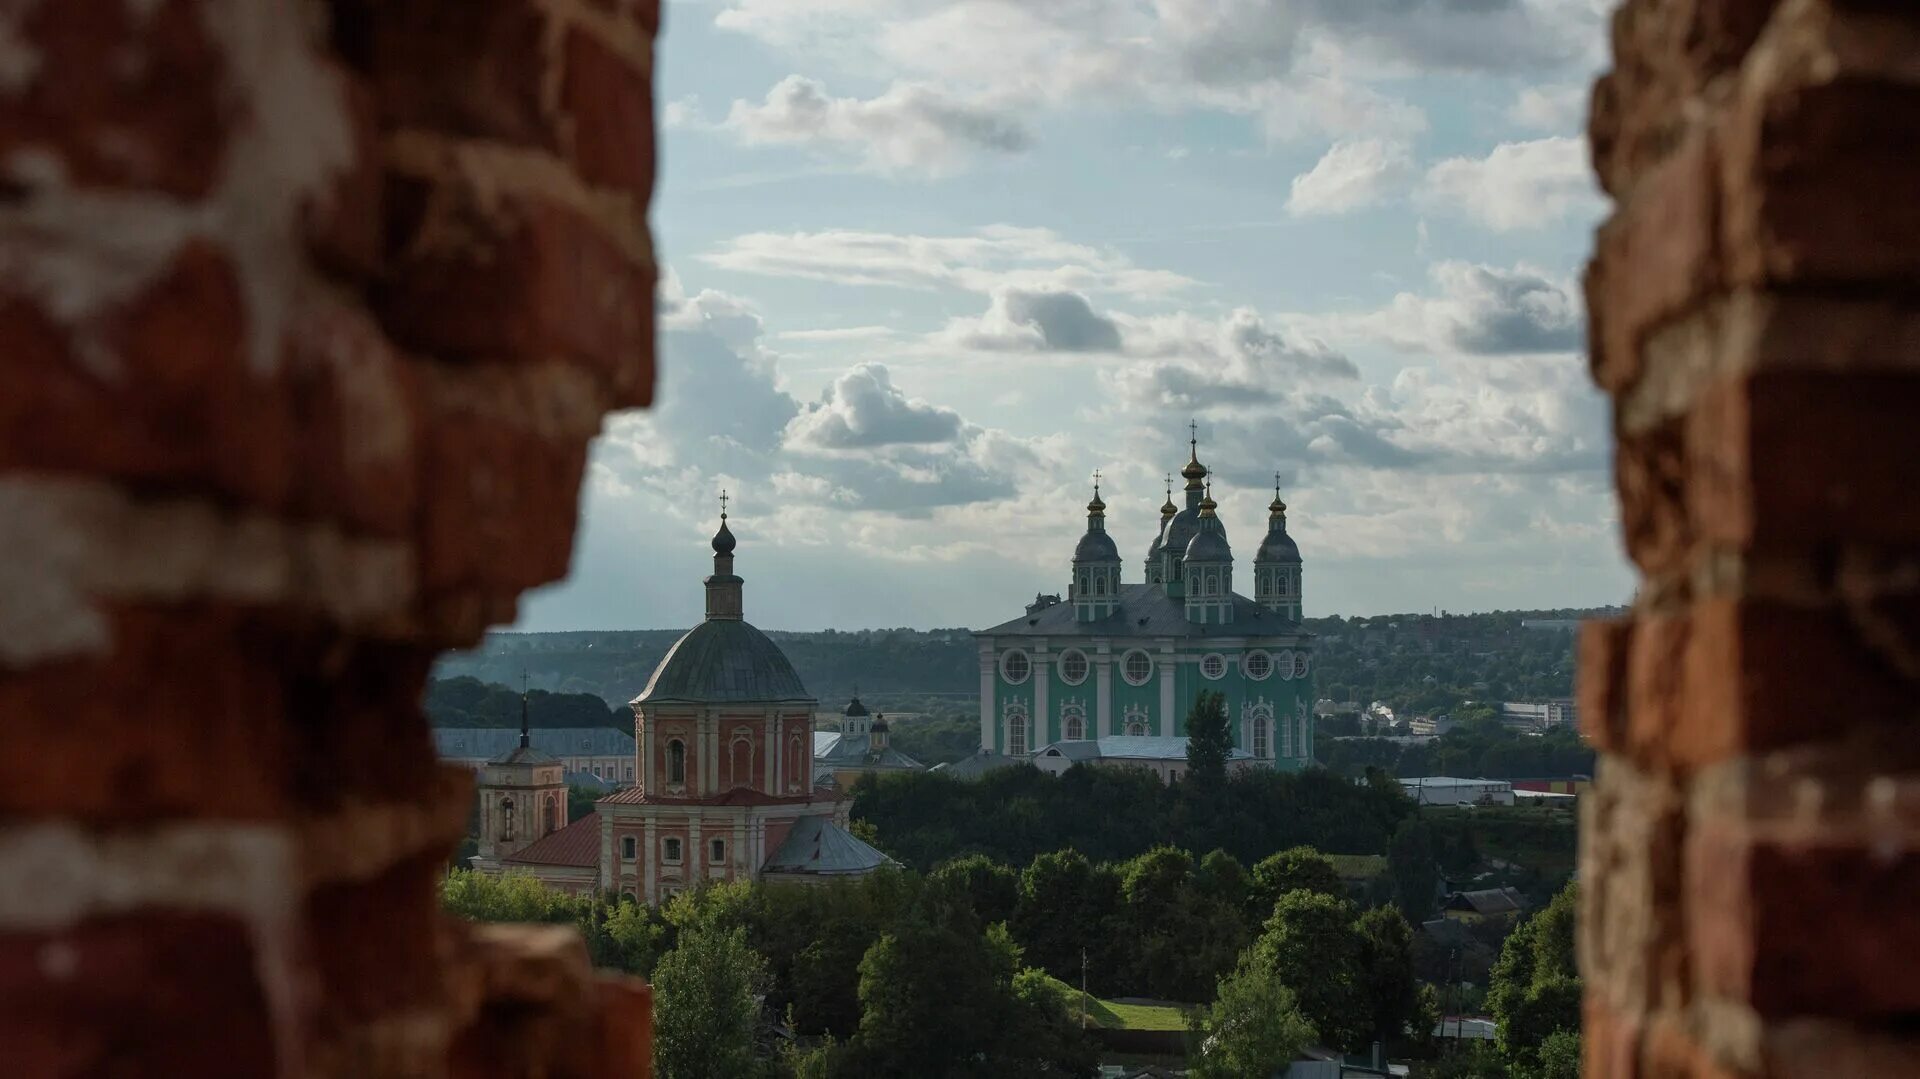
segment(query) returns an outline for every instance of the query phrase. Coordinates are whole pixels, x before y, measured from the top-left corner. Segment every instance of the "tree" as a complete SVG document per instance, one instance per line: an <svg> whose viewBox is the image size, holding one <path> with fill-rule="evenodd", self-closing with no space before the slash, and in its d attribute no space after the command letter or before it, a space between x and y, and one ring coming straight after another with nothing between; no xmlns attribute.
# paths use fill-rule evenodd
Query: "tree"
<svg viewBox="0 0 1920 1079"><path fill-rule="evenodd" d="M1020 877L1015 871L983 854L973 854L946 862L932 872L927 879L929 887L953 890L954 894L964 897L983 925L1006 921L1012 916L1019 895Z"/></svg>
<svg viewBox="0 0 1920 1079"><path fill-rule="evenodd" d="M1271 915L1274 904L1282 895L1295 890L1305 890L1340 898L1346 896L1346 890L1332 861L1318 851L1308 846L1297 846L1268 856L1255 865L1252 876L1249 913L1258 921L1263 921Z"/></svg>
<svg viewBox="0 0 1920 1079"><path fill-rule="evenodd" d="M663 1079L693 1079L697 1077L742 1077L755 1075L760 1069L754 1051L759 1007L754 995L764 978L764 962L747 944L744 928L724 930L695 926L683 929L676 947L660 959L653 974L656 1069Z"/></svg>
<svg viewBox="0 0 1920 1079"><path fill-rule="evenodd" d="M1229 719L1223 693L1203 690L1197 697L1186 719L1188 734L1188 782L1203 788L1218 788L1226 779L1226 761L1233 747Z"/></svg>
<svg viewBox="0 0 1920 1079"><path fill-rule="evenodd" d="M1246 905L1250 887L1249 876L1238 860L1224 850L1215 849L1200 861L1194 872L1194 885L1203 900L1237 912Z"/></svg>
<svg viewBox="0 0 1920 1079"><path fill-rule="evenodd" d="M1240 1077L1272 1075L1284 1071L1314 1037L1314 1027L1299 1011L1293 993L1274 972L1256 964L1245 964L1219 982L1215 1003L1199 1015L1192 1031L1196 1047L1193 1075L1201 1079L1236 1079Z"/></svg>
<svg viewBox="0 0 1920 1079"><path fill-rule="evenodd" d="M1384 906L1374 908L1362 914L1355 924L1360 943L1359 984L1374 1031L1374 1038L1384 1044L1403 1037L1420 1004L1413 966L1413 944L1411 928L1396 908Z"/></svg>
<svg viewBox="0 0 1920 1079"><path fill-rule="evenodd" d="M1394 835L1388 849L1388 871L1393 883L1395 902L1410 923L1423 921L1432 912L1440 881L1431 828L1419 818L1409 818L1401 823Z"/></svg>
<svg viewBox="0 0 1920 1079"><path fill-rule="evenodd" d="M1517 1071L1531 1072L1542 1064L1539 1054L1545 1042L1556 1032L1580 1030L1581 985L1574 954L1573 931L1577 902L1576 886L1568 885L1548 906L1520 923L1508 937L1490 976L1488 1007L1498 1024L1498 1047Z"/></svg>
<svg viewBox="0 0 1920 1079"><path fill-rule="evenodd" d="M1538 1052L1538 1066L1534 1072L1535 1079L1579 1079L1581 1060L1581 1044L1579 1032L1561 1028L1543 1040Z"/></svg>
<svg viewBox="0 0 1920 1079"><path fill-rule="evenodd" d="M1285 984L1292 992L1304 1017L1312 1024L1322 1042L1340 1049L1356 1049L1367 1043L1370 1025L1360 984L1361 945L1350 903L1320 893L1296 890L1280 897L1262 935L1250 950L1250 961Z"/></svg>
<svg viewBox="0 0 1920 1079"><path fill-rule="evenodd" d="M1105 989L1121 989L1113 959L1121 888L1120 875L1111 865L1095 865L1076 850L1062 850L1036 857L1021 874L1019 896L1009 925L1028 962L1071 984L1078 984L1084 956L1092 985Z"/></svg>

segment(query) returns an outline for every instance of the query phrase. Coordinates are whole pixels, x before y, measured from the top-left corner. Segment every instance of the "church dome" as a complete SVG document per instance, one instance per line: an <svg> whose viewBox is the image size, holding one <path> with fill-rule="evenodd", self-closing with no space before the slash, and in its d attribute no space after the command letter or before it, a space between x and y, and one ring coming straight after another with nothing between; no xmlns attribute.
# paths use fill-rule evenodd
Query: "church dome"
<svg viewBox="0 0 1920 1079"><path fill-rule="evenodd" d="M853 696L842 714L849 717L866 716L870 714L868 709L857 696Z"/></svg>
<svg viewBox="0 0 1920 1079"><path fill-rule="evenodd" d="M633 703L783 702L812 700L784 652L760 630L739 619L710 619L691 629L676 642L656 668L648 684Z"/></svg>
<svg viewBox="0 0 1920 1079"><path fill-rule="evenodd" d="M1107 532L1090 530L1082 536L1075 548L1073 559L1074 563L1105 562L1120 561L1120 555L1112 538Z"/></svg>
<svg viewBox="0 0 1920 1079"><path fill-rule="evenodd" d="M1178 512L1167 524L1159 545L1162 550L1184 551L1187 546L1198 530L1199 512L1194 508L1188 508Z"/></svg>
<svg viewBox="0 0 1920 1079"><path fill-rule="evenodd" d="M727 525L724 513L719 529L711 541L712 548L717 555L730 555L734 550L737 542Z"/></svg>
<svg viewBox="0 0 1920 1079"><path fill-rule="evenodd" d="M1281 525L1270 530L1265 537L1256 555L1256 562L1270 562L1297 563L1302 561L1298 547Z"/></svg>
<svg viewBox="0 0 1920 1079"><path fill-rule="evenodd" d="M1230 547L1222 531L1216 528L1199 530L1186 545L1184 559L1186 563L1203 562L1226 562L1232 559Z"/></svg>

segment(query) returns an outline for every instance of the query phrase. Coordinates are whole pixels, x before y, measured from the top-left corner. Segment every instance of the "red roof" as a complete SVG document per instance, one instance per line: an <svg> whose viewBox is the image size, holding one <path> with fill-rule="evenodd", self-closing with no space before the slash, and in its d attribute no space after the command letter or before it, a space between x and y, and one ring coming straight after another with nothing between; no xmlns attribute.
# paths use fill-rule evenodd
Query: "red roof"
<svg viewBox="0 0 1920 1079"><path fill-rule="evenodd" d="M703 805L718 806L804 804L817 800L813 793L788 796L775 796L752 788L735 787L722 796L698 798L678 798L650 796L640 787L628 787L597 800L601 803L668 805Z"/></svg>
<svg viewBox="0 0 1920 1079"><path fill-rule="evenodd" d="M501 860L507 864L531 864L576 867L598 866L600 853L600 837L597 813L590 813Z"/></svg>

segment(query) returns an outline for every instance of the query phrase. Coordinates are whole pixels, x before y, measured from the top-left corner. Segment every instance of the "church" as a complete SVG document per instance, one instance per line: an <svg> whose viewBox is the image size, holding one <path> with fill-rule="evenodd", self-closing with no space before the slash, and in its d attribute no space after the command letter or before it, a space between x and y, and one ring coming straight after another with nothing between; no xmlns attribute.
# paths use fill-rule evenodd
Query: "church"
<svg viewBox="0 0 1920 1079"><path fill-rule="evenodd" d="M523 728L521 747L486 765L481 792L483 832L475 867L488 871L523 871L559 888L616 892L653 904L704 881L748 879L807 882L872 872L891 860L847 831L850 805L831 783L816 783L812 726L817 704L778 645L743 618L743 579L733 573L735 540L722 505L720 528L712 540L713 573L705 579L706 618L674 643L634 701L636 784L597 800L594 812L568 823L559 762L529 747Z"/></svg>
<svg viewBox="0 0 1920 1079"><path fill-rule="evenodd" d="M1175 507L1170 488L1140 583L1122 583L1122 558L1106 527L1105 506L1096 483L1084 533L1074 551L1066 596L1041 595L1017 618L975 633L979 653L981 753L1022 759L1057 743L1099 742L1104 756L1127 756L1125 739L1185 737L1185 716L1203 689L1225 695L1235 746L1257 766L1296 771L1313 764L1312 636L1302 629L1302 559L1286 529L1286 508L1276 487L1266 529L1252 561L1253 597L1235 592L1235 560L1194 438L1190 438L1190 459L1182 469L1185 506Z"/></svg>

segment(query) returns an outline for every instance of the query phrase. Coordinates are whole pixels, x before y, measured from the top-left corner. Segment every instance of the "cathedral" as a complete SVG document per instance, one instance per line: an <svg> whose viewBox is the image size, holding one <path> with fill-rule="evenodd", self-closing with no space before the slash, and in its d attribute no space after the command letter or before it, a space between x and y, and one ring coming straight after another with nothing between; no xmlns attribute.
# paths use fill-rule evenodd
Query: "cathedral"
<svg viewBox="0 0 1920 1079"><path fill-rule="evenodd" d="M1128 738L1185 738L1185 716L1202 690L1225 694L1235 745L1257 765L1294 771L1313 763L1312 637L1300 626L1302 560L1286 526L1286 507L1275 490L1266 529L1252 563L1252 599L1235 591L1234 559L1224 526L1216 514L1208 470L1198 459L1196 439L1190 439L1190 458L1182 470L1185 505L1176 508L1170 486L1157 533L1147 552L1142 583L1123 583L1121 554L1106 529L1105 506L1096 483L1084 533L1074 551L1066 596L1041 595L1017 618L976 633L980 662L980 732L982 753L1026 758L1055 743L1094 743L1127 757Z"/></svg>
<svg viewBox="0 0 1920 1079"><path fill-rule="evenodd" d="M850 806L832 784L816 783L812 725L818 706L777 644L743 618L743 579L733 573L735 543L724 511L712 543L714 572L705 579L706 619L681 637L657 666L644 690L633 701L637 784L597 800L594 812L568 824L558 762L530 748L524 731L520 748L487 765L481 791L483 831L476 869L523 871L559 888L618 892L652 904L703 881L754 879L805 882L872 872L890 859L846 830ZM550 807L557 793L558 817Z"/></svg>

